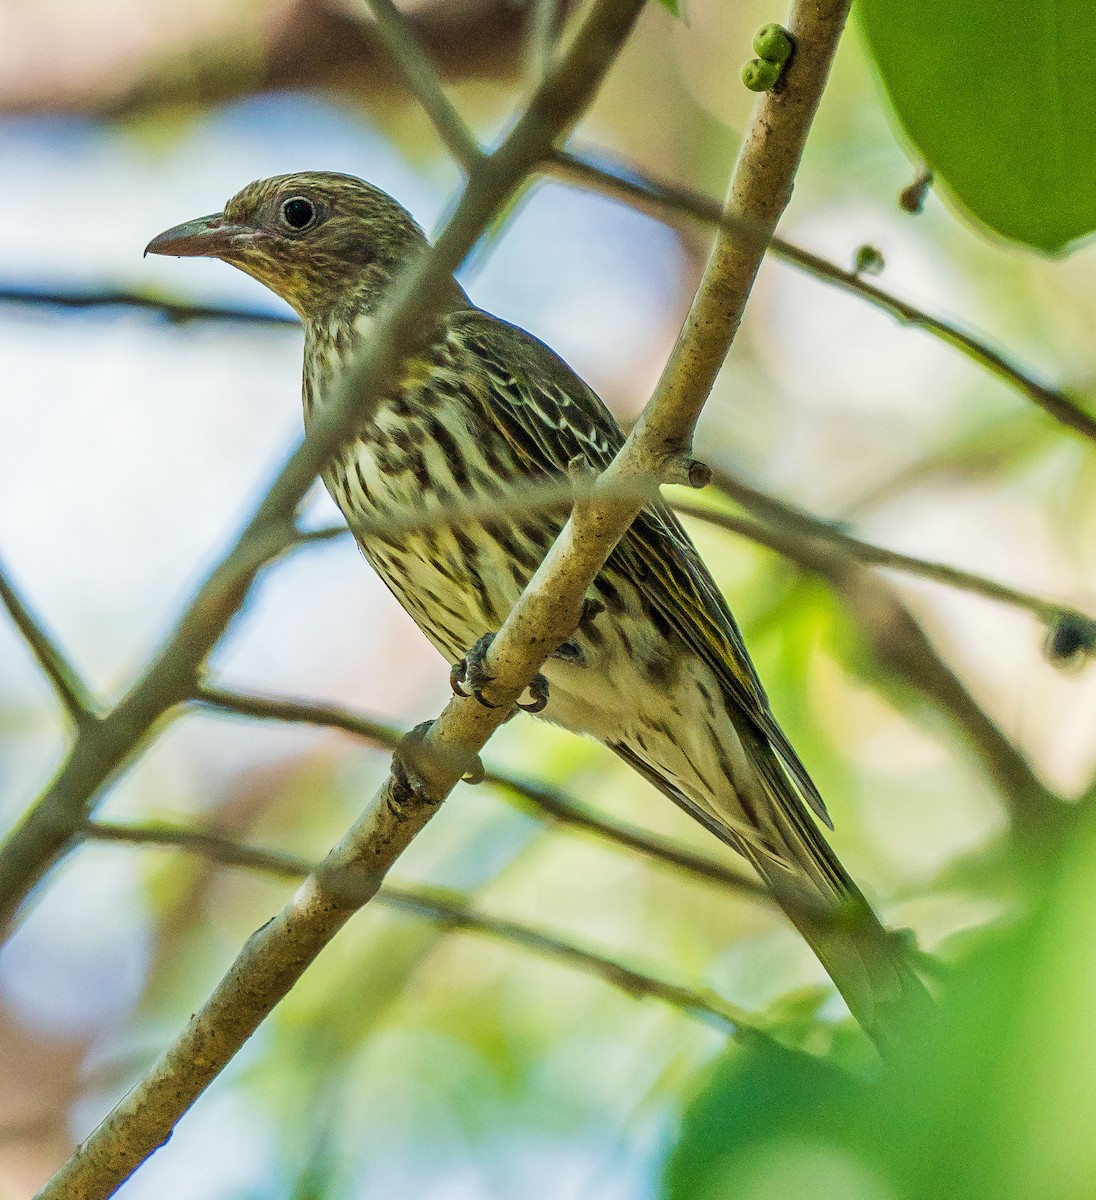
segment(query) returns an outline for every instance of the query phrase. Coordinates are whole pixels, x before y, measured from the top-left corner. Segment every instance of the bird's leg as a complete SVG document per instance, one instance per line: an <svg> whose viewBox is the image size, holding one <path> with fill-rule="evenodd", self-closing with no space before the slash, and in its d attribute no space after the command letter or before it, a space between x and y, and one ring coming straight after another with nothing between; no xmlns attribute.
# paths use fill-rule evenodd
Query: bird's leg
<svg viewBox="0 0 1096 1200"><path fill-rule="evenodd" d="M479 638L463 658L450 668L450 685L455 694L462 697L471 696L488 709L499 707L483 696L483 689L494 682L494 677L487 673L485 665L487 653L494 639L494 633L488 633ZM526 690L532 698L527 702L518 701L516 708L535 714L544 710L549 700L549 684L544 675L538 671ZM548 657L581 666L585 664L585 653L575 640L569 638ZM605 609L604 603L595 598L585 598L576 631L580 633L589 624Z"/></svg>
<svg viewBox="0 0 1096 1200"><path fill-rule="evenodd" d="M487 633L480 637L461 659L451 667L450 682L453 692L461 697L473 696L482 706L493 709L498 706L486 699L481 690L495 680L487 671L485 665L486 655L494 639L494 633Z"/></svg>
<svg viewBox="0 0 1096 1200"><path fill-rule="evenodd" d="M463 658L451 667L450 684L455 694L462 697L473 696L483 707L492 708L499 707L483 696L483 689L493 683L495 678L486 671L485 661L487 653L494 639L495 633L487 633L478 639ZM547 706L549 695L548 682L539 671L533 678L527 689L533 699L527 702L518 701L516 707L531 713L538 713Z"/></svg>

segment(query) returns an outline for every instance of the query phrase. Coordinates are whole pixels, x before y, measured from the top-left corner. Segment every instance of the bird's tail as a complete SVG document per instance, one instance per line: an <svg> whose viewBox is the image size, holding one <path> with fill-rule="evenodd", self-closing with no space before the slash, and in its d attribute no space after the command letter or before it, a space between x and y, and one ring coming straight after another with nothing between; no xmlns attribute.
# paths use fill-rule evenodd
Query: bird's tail
<svg viewBox="0 0 1096 1200"><path fill-rule="evenodd" d="M911 963L911 947L905 937L884 927L820 830L809 808L824 811L815 791L812 799L803 795L804 768L790 772L765 735L758 731L740 761L749 765L751 780L735 779L735 792L750 792L752 827L693 802L669 777L621 742L610 747L682 808L749 861L782 909L815 953L859 1023L879 1045L894 1041L901 1030L924 1017L930 1009L929 995Z"/></svg>
<svg viewBox="0 0 1096 1200"><path fill-rule="evenodd" d="M736 843L819 959L860 1024L878 1043L893 1040L899 1030L922 1017L930 1009L928 992L911 964L913 947L907 937L884 926L827 841L811 813L796 774L789 773L765 738L758 736L757 745L748 747L749 760L758 767L758 781L763 798L762 840Z"/></svg>

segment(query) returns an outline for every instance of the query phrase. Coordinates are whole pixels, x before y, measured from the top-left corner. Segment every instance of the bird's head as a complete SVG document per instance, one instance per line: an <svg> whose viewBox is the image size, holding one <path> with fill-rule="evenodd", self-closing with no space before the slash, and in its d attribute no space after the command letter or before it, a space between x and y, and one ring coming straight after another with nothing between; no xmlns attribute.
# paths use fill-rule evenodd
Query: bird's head
<svg viewBox="0 0 1096 1200"><path fill-rule="evenodd" d="M383 191L351 176L321 171L279 176L251 183L230 199L222 212L190 221L161 233L148 244L145 254L217 257L250 274L287 301L305 321L325 319L342 310L369 310L408 259L427 248L426 236L405 209Z"/></svg>

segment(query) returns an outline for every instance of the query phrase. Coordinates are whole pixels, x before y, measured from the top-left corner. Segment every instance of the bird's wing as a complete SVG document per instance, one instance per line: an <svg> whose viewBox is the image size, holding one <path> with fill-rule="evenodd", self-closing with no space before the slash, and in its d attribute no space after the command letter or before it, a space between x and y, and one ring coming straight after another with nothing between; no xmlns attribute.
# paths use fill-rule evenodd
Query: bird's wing
<svg viewBox="0 0 1096 1200"><path fill-rule="evenodd" d="M476 355L491 394L483 398L485 416L492 421L531 475L559 475L580 454L596 469L604 469L623 444L623 433L602 401L550 348L526 332L477 309L467 309L450 316L450 335L462 351ZM826 824L833 828L818 790L773 715L734 618L681 523L662 502L646 507L610 557L630 577L643 580L644 594L661 617L715 672L729 705L775 753L797 791ZM780 794L788 786L781 777L768 780Z"/></svg>

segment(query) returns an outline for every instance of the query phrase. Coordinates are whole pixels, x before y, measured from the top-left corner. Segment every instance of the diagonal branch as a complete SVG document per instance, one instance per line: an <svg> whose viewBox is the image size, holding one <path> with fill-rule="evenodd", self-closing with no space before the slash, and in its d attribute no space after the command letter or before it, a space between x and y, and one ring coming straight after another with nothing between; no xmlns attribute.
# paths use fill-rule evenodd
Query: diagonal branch
<svg viewBox="0 0 1096 1200"><path fill-rule="evenodd" d="M294 511L318 472L364 417L362 399L380 395L397 380L402 361L431 327L438 294L483 229L535 165L585 110L640 14L643 0L595 0L565 52L556 62L503 142L472 171L465 193L432 252L413 264L309 434L273 484L228 557L219 564L141 680L96 728L96 739L80 738L54 783L0 849L1 898L6 916L77 835L101 786L119 769L161 716L194 693L202 663L231 619L272 547L294 537ZM578 613L555 643L532 630L523 655L512 630L497 639L523 666L495 667L511 702L496 711L456 697L425 735L407 747L386 784L282 911L252 936L228 972L177 1039L39 1193L39 1200L99 1200L112 1194L171 1133L175 1125L353 913L377 893L386 872L477 758L477 751L509 711L549 651L572 632Z"/></svg>
<svg viewBox="0 0 1096 1200"><path fill-rule="evenodd" d="M669 840L656 836L634 826L608 818L556 788L498 770L486 769L482 779L516 801L524 810L589 833L618 847L630 850L703 881L721 886L765 903L772 903L768 892L756 881L706 856L696 854ZM269 697L206 684L198 689L194 699L208 708L258 719L302 723L341 730L395 751L405 732L385 722L334 705L305 700Z"/></svg>
<svg viewBox="0 0 1096 1200"><path fill-rule="evenodd" d="M754 1017L709 990L700 990L673 983L516 920L491 916L472 907L466 896L445 888L387 881L375 895L374 901L452 928L476 933L551 958L597 977L634 998L653 998L710 1023L735 1036L768 1037ZM160 824L138 825L93 821L86 824L81 836L101 842L176 849L228 865L259 871L292 881L307 878L317 864L299 856L249 846L218 835Z"/></svg>
<svg viewBox="0 0 1096 1200"><path fill-rule="evenodd" d="M855 271L849 271L781 237L772 238L771 254L821 280L869 302L904 324L918 328L954 348L1013 388L1062 424L1089 440L1096 441L1096 418L1083 408L1074 394L1051 387L985 339L897 297ZM630 168L600 166L590 155L558 150L544 165L544 169L564 180L605 193L660 218L683 213L749 240L754 234L752 229L723 211L715 201L689 189L651 179Z"/></svg>
<svg viewBox="0 0 1096 1200"><path fill-rule="evenodd" d="M69 846L102 788L123 768L163 715L192 695L202 664L234 617L259 571L295 539L295 511L321 468L368 415L362 398L379 397L397 380L402 360L429 332L440 293L488 223L535 166L584 111L642 8L643 0L598 0L569 46L497 149L475 167L462 197L433 249L406 270L360 353L340 379L340 386L271 486L224 559L217 564L139 680L100 722L84 729L52 782L0 846L0 928L8 926L19 904Z"/></svg>
<svg viewBox="0 0 1096 1200"><path fill-rule="evenodd" d="M942 659L918 621L887 584L838 547L832 547L823 539L804 534L798 523L803 513L766 495L759 509L767 519L764 525L759 523L749 535L827 582L866 635L879 661L897 678L943 710L963 736L997 788L1009 814L1012 831L1019 844L1036 853L1054 845L1070 824L1070 809L1041 782L1026 759L978 703L951 667ZM749 495L735 477L714 469L713 482L737 498Z"/></svg>
<svg viewBox="0 0 1096 1200"><path fill-rule="evenodd" d="M58 698L75 725L79 726L96 717L97 707L94 697L78 673L17 590L4 564L0 561L0 602L7 611L13 623L31 650L42 671L48 678Z"/></svg>
<svg viewBox="0 0 1096 1200"><path fill-rule="evenodd" d="M430 119L443 142L456 160L466 171L470 171L483 157L483 152L474 136L447 97L429 60L416 39L410 23L391 0L363 0L375 19L375 29L386 50L389 60L395 63L403 75L406 83Z"/></svg>
<svg viewBox="0 0 1096 1200"><path fill-rule="evenodd" d="M680 513L768 545L773 544L766 527L776 525L785 541L792 536L819 544L819 548L848 557L861 564L909 574L1027 611L1052 629L1065 621L1096 638L1096 620L1074 608L945 563L926 560L884 548L851 535L833 523L816 517L753 488L725 470L717 472L719 489L736 502L762 519L764 526L753 520L714 510L710 506L676 498L672 506Z"/></svg>

